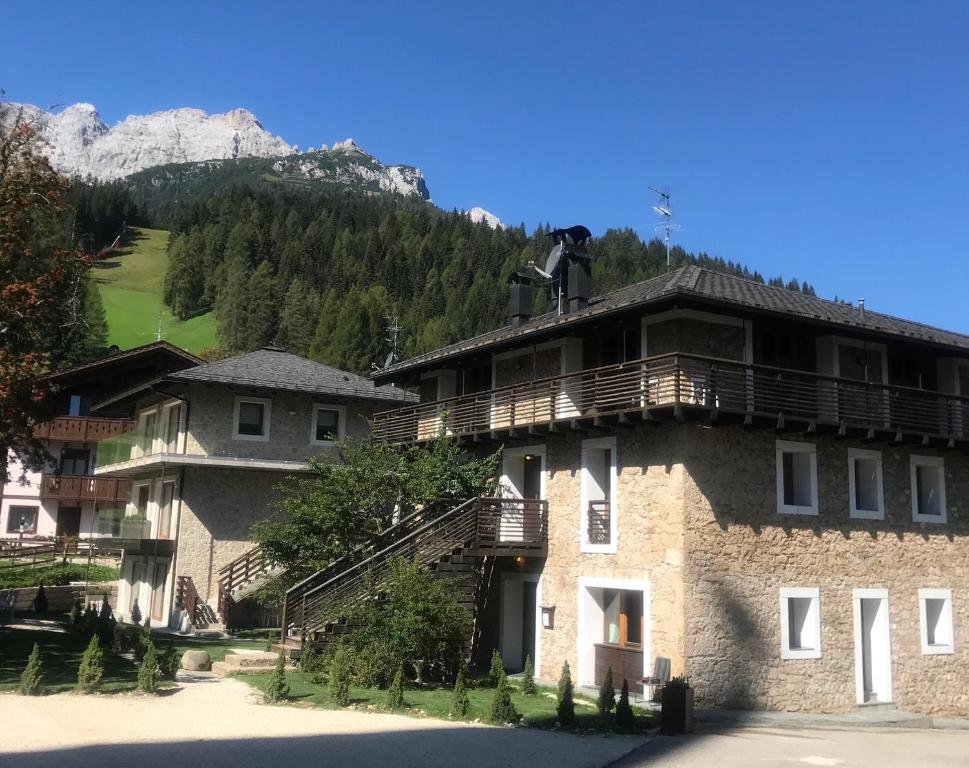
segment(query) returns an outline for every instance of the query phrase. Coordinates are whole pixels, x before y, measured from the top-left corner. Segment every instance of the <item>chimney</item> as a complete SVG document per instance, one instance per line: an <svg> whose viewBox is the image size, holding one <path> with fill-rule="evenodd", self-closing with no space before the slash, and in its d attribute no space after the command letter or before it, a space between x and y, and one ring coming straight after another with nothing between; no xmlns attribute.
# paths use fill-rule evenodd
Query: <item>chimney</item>
<svg viewBox="0 0 969 768"><path fill-rule="evenodd" d="M520 272L515 272L509 277L510 289L510 313L512 326L517 328L531 320L533 309L533 298L532 279L530 275Z"/></svg>
<svg viewBox="0 0 969 768"><path fill-rule="evenodd" d="M567 287L567 311L571 313L587 307L591 292L591 258L584 254L577 253L573 251L569 255Z"/></svg>

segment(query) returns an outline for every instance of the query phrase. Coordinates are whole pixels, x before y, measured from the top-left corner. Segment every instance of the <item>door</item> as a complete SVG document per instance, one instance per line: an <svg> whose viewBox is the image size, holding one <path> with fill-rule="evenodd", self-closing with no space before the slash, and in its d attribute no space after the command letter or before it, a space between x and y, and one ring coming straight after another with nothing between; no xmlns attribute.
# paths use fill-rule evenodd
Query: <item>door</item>
<svg viewBox="0 0 969 768"><path fill-rule="evenodd" d="M527 541L533 541L538 539L541 531L541 504L528 501L541 499L542 463L542 457L535 455L525 455L524 459L522 496L525 501L523 509L523 539Z"/></svg>
<svg viewBox="0 0 969 768"><path fill-rule="evenodd" d="M887 391L878 385L884 384L885 352L877 347L867 347L850 344L838 344L838 374L843 379L851 379L861 383L840 383L840 417L850 423L864 423L879 424L887 422L888 410Z"/></svg>
<svg viewBox="0 0 969 768"><path fill-rule="evenodd" d="M535 645L537 598L537 580L527 580L519 578L504 578L501 585L501 653L506 669L514 672L524 669L525 659L530 656L535 662Z"/></svg>
<svg viewBox="0 0 969 768"><path fill-rule="evenodd" d="M158 513L158 523L157 538L162 539L170 539L171 520L175 488L175 481L162 483L161 498Z"/></svg>
<svg viewBox="0 0 969 768"><path fill-rule="evenodd" d="M58 508L55 536L58 539L64 536L71 536L75 537L79 536L80 530L81 508L76 506L68 507L62 507Z"/></svg>
<svg viewBox="0 0 969 768"><path fill-rule="evenodd" d="M500 531L500 540L507 542L530 541L536 537L540 530L541 516L541 504L535 503L542 496L542 479L544 456L536 447L536 453L515 451L506 453L503 460L504 471L502 481L505 497L509 499L520 499L518 503L504 503L501 508Z"/></svg>
<svg viewBox="0 0 969 768"><path fill-rule="evenodd" d="M152 621L161 621L164 608L165 587L167 578L168 566L167 562L156 562L154 566L154 572L152 586L151 615Z"/></svg>
<svg viewBox="0 0 969 768"><path fill-rule="evenodd" d="M891 649L889 631L889 613L887 597L869 591L855 597L856 673L856 690L858 703L887 703L892 701L891 678Z"/></svg>

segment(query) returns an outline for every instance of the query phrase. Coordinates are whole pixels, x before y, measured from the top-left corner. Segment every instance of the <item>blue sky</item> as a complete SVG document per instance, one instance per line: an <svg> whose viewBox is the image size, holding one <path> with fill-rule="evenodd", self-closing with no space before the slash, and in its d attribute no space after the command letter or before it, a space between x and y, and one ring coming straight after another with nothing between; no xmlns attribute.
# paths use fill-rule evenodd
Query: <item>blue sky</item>
<svg viewBox="0 0 969 768"><path fill-rule="evenodd" d="M969 217L969 2L836 2L422 3L134 3L105 1L97 3L8 3L0 36L0 84L9 99L46 106L89 100L110 124L129 115L188 105L214 112L241 106L252 110L268 129L305 148L351 136L382 160L421 166L435 201L444 208L481 205L511 223L587 224L595 233L614 226L632 226L648 237L655 222L649 185L670 187L683 246L744 263L762 272L810 280L822 296L859 297L871 308L969 333L965 306Z"/></svg>

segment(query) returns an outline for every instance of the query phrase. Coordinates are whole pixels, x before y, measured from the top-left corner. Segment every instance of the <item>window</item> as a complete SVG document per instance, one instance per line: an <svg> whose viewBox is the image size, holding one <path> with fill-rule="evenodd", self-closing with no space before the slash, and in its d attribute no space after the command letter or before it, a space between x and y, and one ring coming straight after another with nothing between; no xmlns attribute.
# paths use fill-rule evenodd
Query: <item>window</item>
<svg viewBox="0 0 969 768"><path fill-rule="evenodd" d="M922 654L952 654L954 650L951 589L919 589L919 605L921 629Z"/></svg>
<svg viewBox="0 0 969 768"><path fill-rule="evenodd" d="M161 621L164 609L165 586L167 581L168 565L166 562L156 562L154 566L154 577L152 585L151 614L151 618L156 621Z"/></svg>
<svg viewBox="0 0 969 768"><path fill-rule="evenodd" d="M799 659L820 658L820 627L819 590L815 588L780 588L781 639L781 659Z"/></svg>
<svg viewBox="0 0 969 768"><path fill-rule="evenodd" d="M170 539L170 534L172 513L175 490L175 482L166 482L162 483L161 496L158 513L157 539Z"/></svg>
<svg viewBox="0 0 969 768"><path fill-rule="evenodd" d="M917 522L928 522L945 523L947 518L945 493L944 462L941 457L911 456L911 485L913 520Z"/></svg>
<svg viewBox="0 0 969 768"><path fill-rule="evenodd" d="M818 515L817 460L815 444L777 441L776 449L777 499L778 513L786 514Z"/></svg>
<svg viewBox="0 0 969 768"><path fill-rule="evenodd" d="M69 396L69 410L68 415L74 417L80 416L82 408L82 397L76 393Z"/></svg>
<svg viewBox="0 0 969 768"><path fill-rule="evenodd" d="M313 406L313 413L311 437L311 443L315 445L332 445L334 441L342 439L344 435L345 407L333 405L318 405Z"/></svg>
<svg viewBox="0 0 969 768"><path fill-rule="evenodd" d="M642 646L643 634L643 592L634 590L603 589L604 613L604 634L605 642L627 647L637 648Z"/></svg>
<svg viewBox="0 0 969 768"><path fill-rule="evenodd" d="M241 440L268 441L270 432L270 422L271 400L259 398L236 398L234 422L233 438Z"/></svg>
<svg viewBox="0 0 969 768"><path fill-rule="evenodd" d="M165 445L164 449L166 453L177 453L178 449L179 432L181 425L182 403L177 403L172 405L167 406L165 410L165 432L164 439Z"/></svg>
<svg viewBox="0 0 969 768"><path fill-rule="evenodd" d="M128 606L129 614L134 606L138 601L139 595L145 572L145 562L138 560L132 563L131 569L130 586Z"/></svg>
<svg viewBox="0 0 969 768"><path fill-rule="evenodd" d="M39 507L35 506L10 506L8 509L8 520L7 533L13 533L36 534L39 511Z"/></svg>
<svg viewBox="0 0 969 768"><path fill-rule="evenodd" d="M88 466L89 452L83 449L69 448L64 448L61 453L60 474L65 475L86 475L88 471Z"/></svg>
<svg viewBox="0 0 969 768"><path fill-rule="evenodd" d="M136 457L148 456L155 452L155 448L154 443L156 435L158 416L157 410L151 410L140 415L139 419L138 442L138 450Z"/></svg>
<svg viewBox="0 0 969 768"><path fill-rule="evenodd" d="M880 520L884 519L884 502L882 472L882 459L881 452L857 449L848 449L849 477L850 516L854 518Z"/></svg>
<svg viewBox="0 0 969 768"><path fill-rule="evenodd" d="M618 515L616 485L616 438L605 438L582 441L582 459L580 505L580 540L582 551L612 553L617 552L616 529Z"/></svg>
<svg viewBox="0 0 969 768"><path fill-rule="evenodd" d="M119 537L121 534L122 519L125 513L120 509L111 509L98 507L97 514L97 533L104 536Z"/></svg>

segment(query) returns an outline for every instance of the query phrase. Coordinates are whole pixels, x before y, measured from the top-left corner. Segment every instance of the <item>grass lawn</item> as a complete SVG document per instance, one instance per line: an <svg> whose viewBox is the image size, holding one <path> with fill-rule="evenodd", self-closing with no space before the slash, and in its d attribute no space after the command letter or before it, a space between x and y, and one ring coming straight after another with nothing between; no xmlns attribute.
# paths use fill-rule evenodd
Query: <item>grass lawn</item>
<svg viewBox="0 0 969 768"><path fill-rule="evenodd" d="M57 563L31 567L19 566L8 561L0 561L0 589L28 587L43 584L47 586L65 585L72 581L87 581L93 583L106 583L116 581L120 576L117 568L93 564L89 567L86 563L73 563L61 564L58 559Z"/></svg>
<svg viewBox="0 0 969 768"><path fill-rule="evenodd" d="M134 227L127 235L122 250L110 256L95 266L93 273L101 294L109 327L109 342L126 350L156 340L160 317L162 338L195 353L217 345L216 324L211 312L183 321L177 320L162 300L162 288L168 261L167 251L168 231Z"/></svg>
<svg viewBox="0 0 969 768"><path fill-rule="evenodd" d="M515 690L512 694L512 701L516 709L523 717L522 724L531 727L546 729L554 728L556 721L556 690L549 688L539 688L535 696L525 696ZM453 691L448 687L406 688L404 697L407 707L400 713L448 720ZM323 708L337 708L330 699L327 686L312 683L310 675L292 671L287 676L292 701ZM603 722L599 716L594 701L580 697L575 697L576 730L601 732L615 730L612 721ZM466 720L487 722L491 711L494 688L468 688L470 710ZM387 691L377 689L351 688L351 703L358 707L385 710ZM240 675L235 677L261 690L265 689L270 677L269 673ZM650 715L637 715L637 731L653 727Z"/></svg>

